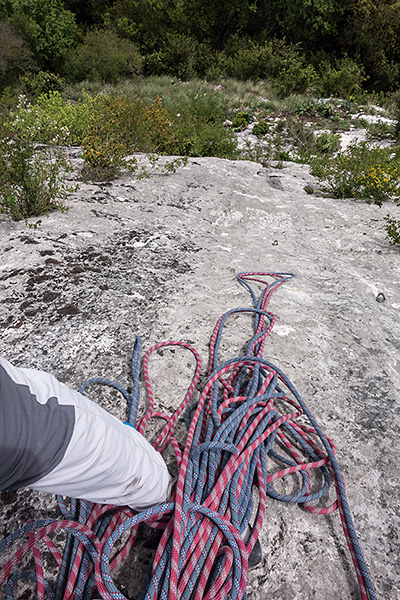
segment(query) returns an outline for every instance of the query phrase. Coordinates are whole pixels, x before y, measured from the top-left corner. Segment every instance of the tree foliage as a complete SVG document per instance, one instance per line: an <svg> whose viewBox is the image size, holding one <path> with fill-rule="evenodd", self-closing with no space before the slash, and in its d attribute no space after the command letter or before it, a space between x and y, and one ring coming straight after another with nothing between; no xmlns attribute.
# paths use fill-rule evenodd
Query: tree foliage
<svg viewBox="0 0 400 600"><path fill-rule="evenodd" d="M65 8L61 0L3 0L3 11L9 18L11 22L30 48L37 63L44 68L57 69L70 48L74 45L77 31L77 27L74 14Z"/></svg>
<svg viewBox="0 0 400 600"><path fill-rule="evenodd" d="M59 71L73 47L78 55L84 56L87 50L88 40L85 36L93 29L106 30L134 44L142 55L148 72L173 74L183 78L195 76L217 76L229 71L246 70L246 65L238 66L242 59L232 55L233 39L237 54L246 54L250 66L257 62L257 71L268 73L268 68L258 63L268 44L279 42L297 52L303 74L306 62L310 68L304 80L311 81L312 68L323 75L322 65L328 65L327 86L336 89L352 87L337 85L342 73L348 75L353 70L357 75L357 89L361 79L363 86L376 91L394 91L400 84L400 0L218 0L91 0L0 0L0 21L11 23L14 33L12 48L22 59L27 45L39 69ZM291 70L286 66L279 73L291 78ZM249 56L249 40L255 55ZM304 88L306 83L293 87ZM8 40L12 36L8 28Z"/></svg>
<svg viewBox="0 0 400 600"><path fill-rule="evenodd" d="M75 80L97 80L114 83L123 78L140 72L142 65L142 59L135 45L127 39L123 39L111 30L89 30L85 36L81 45L72 51L65 66L66 74Z"/></svg>
<svg viewBox="0 0 400 600"><path fill-rule="evenodd" d="M9 21L0 21L0 87L11 84L18 79L19 76L33 67L33 63L32 54L22 38L17 32L14 26Z"/></svg>

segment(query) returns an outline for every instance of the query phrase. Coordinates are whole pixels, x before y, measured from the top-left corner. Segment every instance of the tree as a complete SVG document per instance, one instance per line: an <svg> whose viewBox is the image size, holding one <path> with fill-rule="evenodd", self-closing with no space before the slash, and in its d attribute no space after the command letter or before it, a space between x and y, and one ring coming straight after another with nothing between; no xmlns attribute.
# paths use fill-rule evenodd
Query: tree
<svg viewBox="0 0 400 600"><path fill-rule="evenodd" d="M369 78L369 88L374 89L379 89L390 92L398 87L400 74L400 0L358 0L346 25L344 34L348 40L348 52L361 56Z"/></svg>
<svg viewBox="0 0 400 600"><path fill-rule="evenodd" d="M143 51L148 52L161 47L168 33L176 31L176 21L175 4L167 0L117 0L106 16L105 22L107 26L115 28L118 34L139 45Z"/></svg>
<svg viewBox="0 0 400 600"><path fill-rule="evenodd" d="M285 37L290 43L301 43L304 49L315 50L327 49L328 45L337 48L342 27L348 17L354 0L262 0L259 14L260 19L271 32L278 37Z"/></svg>
<svg viewBox="0 0 400 600"><path fill-rule="evenodd" d="M182 33L188 33L195 36L200 41L209 40L214 48L222 48L224 44L230 35L243 33L256 18L258 7L260 0L220 0L218 3L213 0L177 0L176 9Z"/></svg>
<svg viewBox="0 0 400 600"><path fill-rule="evenodd" d="M69 49L74 45L77 31L77 27L74 14L65 8L60 0L9 0L10 20L25 40L32 52L37 63L43 68L57 70L62 63Z"/></svg>
<svg viewBox="0 0 400 600"><path fill-rule="evenodd" d="M20 37L11 23L7 21L0 21L0 87L14 83L18 78L22 74L33 67L32 53L25 44L23 39Z"/></svg>
<svg viewBox="0 0 400 600"><path fill-rule="evenodd" d="M77 46L71 53L66 64L67 75L73 79L78 80L88 79L114 83L123 78L140 73L142 66L142 58L135 45L127 39L122 39L114 32L110 30L93 30L87 32L81 45Z"/></svg>
<svg viewBox="0 0 400 600"><path fill-rule="evenodd" d="M76 20L79 25L89 26L96 25L104 26L104 16L114 4L114 0L64 0L64 4L65 8L73 12L75 15Z"/></svg>

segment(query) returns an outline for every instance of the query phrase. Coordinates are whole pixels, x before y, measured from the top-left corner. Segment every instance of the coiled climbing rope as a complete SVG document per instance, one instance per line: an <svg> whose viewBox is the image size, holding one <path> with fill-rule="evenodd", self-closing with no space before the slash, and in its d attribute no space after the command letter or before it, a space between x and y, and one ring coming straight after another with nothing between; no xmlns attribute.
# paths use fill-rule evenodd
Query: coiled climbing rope
<svg viewBox="0 0 400 600"><path fill-rule="evenodd" d="M294 275L282 273L241 273L236 277L251 293L253 307L230 310L219 319L211 338L208 376L198 401L190 402L200 376L201 362L197 351L188 344L170 341L155 345L143 356L143 371L147 394L147 411L138 420L141 343L139 337L135 342L132 360L133 390L129 392L111 380L96 377L84 383L78 391L83 392L89 384L103 384L117 389L128 402L127 424L134 425L142 435L150 418L160 418L166 421L153 446L163 453L169 444L175 452L178 470L176 488L170 501L135 514L130 509L98 505L72 499L69 504L57 497L64 519L30 522L0 542L0 552L4 552L16 542L26 539L0 571L0 583L6 582L6 600L14 600L16 584L21 578L36 581L38 600L89 600L100 597L104 600L126 600L110 576L113 570L135 544L140 523L144 522L162 532L150 572L144 584L143 599L152 600L240 600L246 597L248 558L256 542L264 519L267 497L290 503L296 503L311 513L328 514L338 510L357 576L362 600L375 600L376 596L353 524L346 496L344 480L335 456L335 445L323 432L293 385L281 370L262 357L265 341L275 322L275 316L267 309L272 292ZM196 359L195 373L185 397L172 416L155 410L148 366L150 357L155 350L170 346L180 346L190 351ZM254 316L254 332L244 355L220 364L218 354L224 327L230 316L246 312ZM54 587L44 577L43 545L53 556L59 569ZM183 413L189 431L184 446L175 436L175 424ZM294 474L301 480L294 491L278 491L277 482ZM17 570L19 562L32 548L35 570ZM61 555L51 534L60 529L66 532L66 544ZM337 499L328 506L320 507L333 480ZM125 531L130 535L119 551L115 553L116 541L126 538ZM258 298L251 283L262 284L262 292Z"/></svg>

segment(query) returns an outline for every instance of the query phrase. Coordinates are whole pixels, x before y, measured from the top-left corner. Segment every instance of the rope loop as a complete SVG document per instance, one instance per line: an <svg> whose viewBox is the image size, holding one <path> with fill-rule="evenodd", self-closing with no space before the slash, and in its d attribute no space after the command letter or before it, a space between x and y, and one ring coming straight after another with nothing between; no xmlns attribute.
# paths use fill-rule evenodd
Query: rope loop
<svg viewBox="0 0 400 600"><path fill-rule="evenodd" d="M162 453L171 445L176 457L178 476L172 499L135 515L130 509L98 505L82 500L57 498L63 519L30 522L0 542L0 554L25 537L29 537L0 570L0 582L6 582L6 600L13 600L17 582L22 578L36 582L38 600L46 595L53 600L127 600L112 579L111 573L134 545L140 524L145 523L162 532L150 572L144 583L143 600L241 600L246 597L248 559L262 527L268 498L297 505L309 513L329 514L338 509L346 539L355 568L362 600L376 600L376 594L358 541L347 500L344 481L335 454L336 446L323 432L293 384L281 370L263 357L265 342L275 323L275 316L267 309L271 296L283 283L293 278L294 274L271 272L244 272L237 275L238 282L250 293L253 306L228 310L218 321L210 339L210 356L207 379L197 400L191 401L201 373L201 358L192 346L183 342L171 341L156 344L145 353L142 364L147 400L145 413L138 419L140 392L141 339L136 337L131 360L132 393L110 379L99 377L87 380L79 389L81 393L91 384L106 385L120 392L127 401L128 411L126 422L143 434L149 419L158 418L164 422L153 446ZM193 377L183 400L172 415L156 411L148 367L151 354L164 347L180 347L192 353L196 362ZM251 314L255 325L244 355L220 363L219 354L224 328L229 318L239 314ZM53 587L44 578L44 562L40 543L54 557L59 568L57 582ZM50 533L63 528L68 533L62 556L58 551ZM33 549L35 570L15 569L25 553ZM187 425L187 439L182 441L174 430L181 415ZM335 499L327 506L328 494L333 482ZM258 297L254 285L262 288Z"/></svg>

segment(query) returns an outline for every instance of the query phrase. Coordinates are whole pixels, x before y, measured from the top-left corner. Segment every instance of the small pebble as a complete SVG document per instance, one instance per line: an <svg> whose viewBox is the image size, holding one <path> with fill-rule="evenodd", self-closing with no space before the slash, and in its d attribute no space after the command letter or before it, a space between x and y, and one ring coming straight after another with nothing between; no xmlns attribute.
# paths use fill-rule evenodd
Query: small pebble
<svg viewBox="0 0 400 600"><path fill-rule="evenodd" d="M384 302L386 298L385 299L385 295L381 292L376 296L376 301L380 303Z"/></svg>

